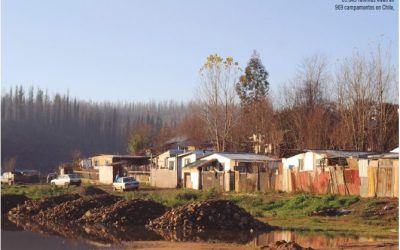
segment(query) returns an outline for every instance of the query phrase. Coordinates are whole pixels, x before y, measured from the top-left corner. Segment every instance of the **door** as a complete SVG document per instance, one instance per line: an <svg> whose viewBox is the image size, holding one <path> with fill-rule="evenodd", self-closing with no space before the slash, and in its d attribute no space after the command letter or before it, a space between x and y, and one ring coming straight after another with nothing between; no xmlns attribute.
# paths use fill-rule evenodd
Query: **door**
<svg viewBox="0 0 400 250"><path fill-rule="evenodd" d="M184 176L185 176L184 183L186 188L193 188L191 180L191 176L190 173L185 173Z"/></svg>

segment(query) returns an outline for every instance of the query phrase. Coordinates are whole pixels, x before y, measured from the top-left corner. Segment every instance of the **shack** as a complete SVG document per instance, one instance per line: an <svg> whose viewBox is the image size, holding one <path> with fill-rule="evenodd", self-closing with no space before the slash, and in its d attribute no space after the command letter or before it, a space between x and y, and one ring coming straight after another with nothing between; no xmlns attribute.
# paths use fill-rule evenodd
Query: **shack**
<svg viewBox="0 0 400 250"><path fill-rule="evenodd" d="M149 156L120 155L100 154L89 158L90 164L91 167L74 170L81 178L89 180L95 182L99 181L100 183L107 184L111 184L115 178L117 174L121 176L131 176L136 178L140 182L144 183L149 182L150 176L150 168L151 162Z"/></svg>
<svg viewBox="0 0 400 250"><path fill-rule="evenodd" d="M279 160L267 156L248 153L217 152L201 157L199 160L184 167L184 188L205 189L214 188L218 190L225 191L249 192L253 191L264 190L266 189L266 185L261 184L262 180L270 185L269 179L266 173L271 167L276 168ZM268 171L268 176L270 176L270 172L276 172L275 171Z"/></svg>
<svg viewBox="0 0 400 250"><path fill-rule="evenodd" d="M214 188L223 191L223 182L222 185L219 183L223 172L219 163L215 158L210 160L198 160L194 162L188 164L183 167L183 186L186 188L197 189L195 190L204 189L209 189ZM203 178L203 175L208 175L208 176ZM205 183L203 183L208 181L213 183Z"/></svg>
<svg viewBox="0 0 400 250"><path fill-rule="evenodd" d="M303 152L287 158L282 159L283 168L281 181L280 190L288 192L294 192L299 191L320 194L326 194L328 193L346 195L359 195L360 189L360 179L358 175L358 161L360 157L369 154L369 152L334 150L304 150Z"/></svg>

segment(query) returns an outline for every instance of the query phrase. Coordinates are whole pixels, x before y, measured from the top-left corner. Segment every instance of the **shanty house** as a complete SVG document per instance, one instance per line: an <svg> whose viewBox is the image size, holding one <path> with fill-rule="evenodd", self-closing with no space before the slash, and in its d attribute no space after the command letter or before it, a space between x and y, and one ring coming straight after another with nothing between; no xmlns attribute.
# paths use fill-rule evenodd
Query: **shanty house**
<svg viewBox="0 0 400 250"><path fill-rule="evenodd" d="M243 182L252 183L254 191L260 190L259 180L260 172L264 172L269 162L276 162L276 160L270 157L263 155L244 153L236 153L218 152L202 157L197 161L188 165L183 168L184 180L184 187L198 189L205 189L214 188L218 190L230 191L234 190L239 191L247 190L247 188L241 188L247 185Z"/></svg>
<svg viewBox="0 0 400 250"><path fill-rule="evenodd" d="M210 160L198 160L194 162L187 164L182 168L183 174L183 187L188 188L199 190L199 189L203 189L203 176L207 171L212 172L218 181L215 189L220 190L223 185L219 185L220 178L218 178L223 172L218 161L215 159ZM205 189L210 188L215 188L214 185L205 185Z"/></svg>
<svg viewBox="0 0 400 250"><path fill-rule="evenodd" d="M131 176L135 177L139 182L144 182L148 181L150 173L150 157L146 156L119 155L101 154L89 158L91 162L91 165L93 168L98 170L98 181L105 184L111 184L117 175L123 176L121 175ZM85 171L75 171L79 174L84 176L86 174Z"/></svg>
<svg viewBox="0 0 400 250"><path fill-rule="evenodd" d="M305 151L291 157L282 159L283 168L282 173L282 178L280 190L288 192L292 192L299 191L313 193L324 194L329 193L345 195L358 195L360 191L360 179L358 175L358 159L368 152L333 150L303 150Z"/></svg>
<svg viewBox="0 0 400 250"><path fill-rule="evenodd" d="M253 164L260 163L264 163L268 161L276 161L273 158L263 155L248 153L235 153L221 152L217 152L201 158L201 160L207 160L216 159L222 166L225 172L226 171L236 171L235 167L240 167L249 166Z"/></svg>
<svg viewBox="0 0 400 250"><path fill-rule="evenodd" d="M164 152L158 155L153 158L153 166L151 170L151 184L152 186L168 188L175 188L180 186L181 180L181 169L182 167L178 155L184 153L185 151L181 149L172 149Z"/></svg>
<svg viewBox="0 0 400 250"><path fill-rule="evenodd" d="M323 167L340 165L341 166L348 166L351 164L357 167L357 161L353 162L352 159L356 160L363 155L368 154L368 152L349 151L333 150L305 150L304 152L287 158L283 158L282 161L283 167L285 170L290 169L295 169L299 171L313 171L319 168L323 168Z"/></svg>

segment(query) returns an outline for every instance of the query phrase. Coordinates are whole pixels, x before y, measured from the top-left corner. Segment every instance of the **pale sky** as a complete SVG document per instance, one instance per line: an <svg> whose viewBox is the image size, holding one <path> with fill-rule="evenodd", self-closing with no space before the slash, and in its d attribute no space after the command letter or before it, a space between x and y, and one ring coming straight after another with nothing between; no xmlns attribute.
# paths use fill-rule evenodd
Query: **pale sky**
<svg viewBox="0 0 400 250"><path fill-rule="evenodd" d="M341 4L342 0L294 0L290 1L244 0L238 1L226 0L210 1L146 0L141 1L127 0L3 0L1 9L2 47L1 79L3 92L16 85L38 86L52 93L57 91L88 100L130 101L169 100L188 101L196 95L195 89L199 81L198 71L209 54L217 53L222 56L232 56L244 69L254 49L258 51L262 61L270 76L271 90L276 91L283 83L295 77L303 58L318 54L326 55L332 69L338 61L350 56L356 49L367 55L380 43L384 50L391 44L392 60L398 69L398 0L394 4L395 11L335 11L335 4Z"/></svg>

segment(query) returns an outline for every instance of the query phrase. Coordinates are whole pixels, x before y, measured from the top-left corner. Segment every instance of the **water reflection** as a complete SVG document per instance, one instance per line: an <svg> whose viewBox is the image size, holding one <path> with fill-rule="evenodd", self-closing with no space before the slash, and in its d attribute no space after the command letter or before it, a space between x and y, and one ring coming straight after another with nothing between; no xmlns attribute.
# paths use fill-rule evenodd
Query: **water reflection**
<svg viewBox="0 0 400 250"><path fill-rule="evenodd" d="M321 248L334 248L344 246L349 243L362 242L364 243L369 242L375 242L389 239L374 237L361 237L357 235L351 234L343 234L337 233L333 234L321 232L294 231L293 231L273 231L257 235L252 241L252 245L259 246L267 245L267 244L278 241L278 240L293 241L304 247Z"/></svg>
<svg viewBox="0 0 400 250"><path fill-rule="evenodd" d="M18 221L13 221L19 230L36 232L45 235L52 235L61 236L68 239L76 239L93 243L95 242L101 244L107 245L124 242L125 241L148 241L163 240L163 238L155 232L148 230L142 226L122 226L118 227L108 226L104 226L100 224L89 225L69 224L60 224L51 222L43 223L34 222L26 220L16 220ZM4 225L2 221L2 230ZM10 222L4 224L8 225ZM7 226L6 230L8 230Z"/></svg>
<svg viewBox="0 0 400 250"><path fill-rule="evenodd" d="M275 231L260 233L241 231L210 231L190 234L182 232L166 231L152 231L140 226L107 227L98 224L92 225L75 225L71 224L65 225L51 223L41 224L28 221L16 221L13 223L3 217L2 222L2 231L31 231L40 233L37 237L42 237L43 244L46 244L46 235L58 236L63 238L76 240L100 247L102 246L115 247L119 246L125 242L140 241L159 241L161 240L183 242L209 242L232 243L243 244L253 246L264 246L279 240L294 241L304 247L323 248L330 248L339 247L351 243L364 242L374 242L382 240L382 238L366 237L360 237L356 235L342 234L328 234L320 232L315 232ZM397 239L392 239L392 241L397 241Z"/></svg>

